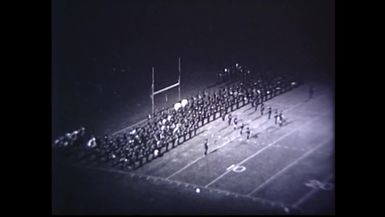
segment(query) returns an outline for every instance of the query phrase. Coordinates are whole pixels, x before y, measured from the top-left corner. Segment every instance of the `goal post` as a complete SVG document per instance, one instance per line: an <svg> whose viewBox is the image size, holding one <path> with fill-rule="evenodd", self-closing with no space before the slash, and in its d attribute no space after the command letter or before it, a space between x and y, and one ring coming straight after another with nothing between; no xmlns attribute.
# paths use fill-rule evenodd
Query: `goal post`
<svg viewBox="0 0 385 217"><path fill-rule="evenodd" d="M152 69L152 77L151 92L150 96L152 104L152 114L154 114L155 110L154 97L159 94L173 88L178 87L178 99L180 102L181 98L181 59L179 56L178 61L178 80L177 82L159 90L155 91L155 71L153 66Z"/></svg>

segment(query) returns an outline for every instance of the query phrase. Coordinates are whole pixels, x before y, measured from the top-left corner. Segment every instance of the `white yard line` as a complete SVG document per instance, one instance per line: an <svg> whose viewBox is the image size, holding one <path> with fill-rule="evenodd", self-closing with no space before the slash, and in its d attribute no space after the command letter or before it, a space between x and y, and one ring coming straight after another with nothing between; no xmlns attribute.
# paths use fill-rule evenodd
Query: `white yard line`
<svg viewBox="0 0 385 217"><path fill-rule="evenodd" d="M253 190L249 193L247 195L251 196L251 195L259 190L265 186L277 177L286 171L294 165L306 157L314 152L318 149L323 145L327 144L329 141L328 142L324 143L326 142L321 143L314 147L310 150L304 154L288 165L279 171L268 179Z"/></svg>
<svg viewBox="0 0 385 217"><path fill-rule="evenodd" d="M169 183L173 183L178 185L183 185L187 187L191 187L195 189L198 188L208 190L206 191L211 192L213 191L220 194L225 194L226 196L230 196L239 197L252 200L257 201L263 204L267 204L273 207L280 207L285 209L289 209L287 208L291 207L281 202L273 201L267 199L256 197L250 196L229 191L215 188L210 188L203 186L191 183L183 182L184 181L170 180L165 178L148 175L138 174L134 172L124 171L116 169L111 168L89 167L90 166L85 167L76 165L71 165L74 166L84 168L97 170L106 172L123 174L126 175L130 175L131 177L135 176L141 178L146 178L147 180L151 179L157 181L163 181Z"/></svg>
<svg viewBox="0 0 385 217"><path fill-rule="evenodd" d="M274 142L271 143L258 151L240 162L235 165L240 165L244 163L250 159L256 156L271 146L278 142L284 138L297 131L301 129L307 125L315 120L324 116L329 112L327 112L322 115L323 116L312 118L312 119L308 121L300 127L292 130L282 136ZM204 187L207 187L214 183L230 172L231 171L227 171L225 172L213 180Z"/></svg>
<svg viewBox="0 0 385 217"><path fill-rule="evenodd" d="M165 179L169 179L182 171L194 164L198 161L205 157L206 156L201 156L203 157L198 158L185 166L172 174Z"/></svg>
<svg viewBox="0 0 385 217"><path fill-rule="evenodd" d="M172 174L171 175L166 178L169 179L179 173L186 169L197 162L205 157L206 156L204 156L196 159L185 166ZM223 147L232 141L233 141L242 135L239 135L231 139L220 146L214 149L215 150L216 150ZM305 102L300 102L292 106L286 110L284 110L285 112L286 113L291 110L294 109L304 103ZM264 127L266 128L261 131L262 132L270 126L268 125L268 127ZM231 133L234 132L233 130ZM238 115L237 113L236 115ZM230 127L232 127L231 125Z"/></svg>
<svg viewBox="0 0 385 217"><path fill-rule="evenodd" d="M186 169L200 160L204 158L204 156L196 159L174 173L167 177L167 179L169 179L179 173ZM143 120L138 122L132 125L113 133L113 135L117 134L123 131L136 125L138 125L142 122L146 121L146 119ZM239 137L241 136L239 135L229 140L223 144L213 150L216 150L223 147L232 141L233 141ZM303 104L304 102L301 101L287 109L288 110L284 110L285 112L286 113L291 110ZM247 105L243 107L235 111L234 111L233 115L240 116L242 115L241 112L242 109L246 109ZM265 148L268 147L267 145Z"/></svg>
<svg viewBox="0 0 385 217"><path fill-rule="evenodd" d="M198 161L202 159L207 156L204 156L200 157L188 164L182 168L175 172L166 178L169 179L177 174L181 172L187 168L194 164ZM213 151L214 151L220 148L225 146L226 145L230 142L233 141L239 137L241 135L238 135L233 138L228 140L228 141L212 150Z"/></svg>
<svg viewBox="0 0 385 217"><path fill-rule="evenodd" d="M274 145L273 147L272 145L272 147L280 149L289 149L295 151L300 151L305 152L308 150L304 148L295 148L287 146ZM314 154L321 155L331 155L333 154L332 151L315 151Z"/></svg>

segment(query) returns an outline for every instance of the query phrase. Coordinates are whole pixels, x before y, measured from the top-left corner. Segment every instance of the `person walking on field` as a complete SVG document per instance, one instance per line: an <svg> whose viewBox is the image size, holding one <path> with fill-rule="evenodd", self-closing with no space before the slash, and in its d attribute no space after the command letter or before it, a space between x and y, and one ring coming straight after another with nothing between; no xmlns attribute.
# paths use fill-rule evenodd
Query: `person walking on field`
<svg viewBox="0 0 385 217"><path fill-rule="evenodd" d="M208 140L206 137L204 145L205 150L204 155L206 156L207 155L208 147Z"/></svg>
<svg viewBox="0 0 385 217"><path fill-rule="evenodd" d="M251 132L249 127L247 127L246 132L247 136L247 140L249 140L250 136L250 134Z"/></svg>
<svg viewBox="0 0 385 217"><path fill-rule="evenodd" d="M274 117L275 119L275 124L279 123L278 122L278 115L279 117L278 112L278 108L277 110L276 108Z"/></svg>
<svg viewBox="0 0 385 217"><path fill-rule="evenodd" d="M279 121L279 126L281 127L283 124L285 120L283 115L282 112L283 111L281 111L278 117Z"/></svg>
<svg viewBox="0 0 385 217"><path fill-rule="evenodd" d="M270 120L271 116L272 110L271 106L269 106L268 113L268 120Z"/></svg>
<svg viewBox="0 0 385 217"><path fill-rule="evenodd" d="M243 130L244 126L244 122L242 120L242 123L240 127L240 135L242 135Z"/></svg>
<svg viewBox="0 0 385 217"><path fill-rule="evenodd" d="M261 105L261 117L263 115L264 111L265 108L263 102Z"/></svg>
<svg viewBox="0 0 385 217"><path fill-rule="evenodd" d="M234 119L234 130L238 129L237 128L237 125L238 121L236 116Z"/></svg>
<svg viewBox="0 0 385 217"><path fill-rule="evenodd" d="M228 116L228 124L230 127L232 118L231 112Z"/></svg>

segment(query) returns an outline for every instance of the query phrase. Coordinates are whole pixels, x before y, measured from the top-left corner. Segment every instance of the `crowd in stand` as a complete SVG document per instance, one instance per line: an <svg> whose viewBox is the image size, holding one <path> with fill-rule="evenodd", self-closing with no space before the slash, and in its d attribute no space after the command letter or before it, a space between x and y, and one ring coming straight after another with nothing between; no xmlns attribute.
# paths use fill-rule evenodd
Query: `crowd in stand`
<svg viewBox="0 0 385 217"><path fill-rule="evenodd" d="M258 104L262 108L264 102L299 85L297 81L287 75L271 76L259 75L252 77L249 70L245 69L241 71L242 68L237 64L235 69L237 74L237 80L225 86L213 91L202 91L197 94L179 103L179 106L168 108L149 115L145 124L115 136L106 135L102 138L91 136L91 138L85 139L85 129L82 128L55 141L55 145L61 148L66 155L79 160L92 159L98 163L106 163L112 166L117 166L121 168L129 168L134 169L150 161L155 158L162 156L164 153L197 135L197 130L206 124L219 118L228 119L230 126L231 118L231 112L244 106L250 103L253 107L257 108ZM250 130L247 126L246 133L248 139L250 135ZM272 112L269 108L269 120ZM242 122L241 134L244 126ZM237 122L234 117L233 121Z"/></svg>
<svg viewBox="0 0 385 217"><path fill-rule="evenodd" d="M240 64L236 63L235 65L229 66L225 68L217 74L217 83L222 83L230 81L236 81L240 79L244 79L249 76L251 75L251 71L245 66L241 66Z"/></svg>

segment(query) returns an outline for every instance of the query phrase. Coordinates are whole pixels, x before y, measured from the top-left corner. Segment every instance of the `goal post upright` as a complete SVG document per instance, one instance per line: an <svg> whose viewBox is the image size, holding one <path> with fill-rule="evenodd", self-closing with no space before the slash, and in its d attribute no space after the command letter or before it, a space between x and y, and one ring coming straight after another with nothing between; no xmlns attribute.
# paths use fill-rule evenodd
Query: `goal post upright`
<svg viewBox="0 0 385 217"><path fill-rule="evenodd" d="M152 67L152 77L151 92L150 96L152 105L152 113L153 115L155 111L155 107L154 98L156 95L173 88L176 87L178 87L178 101L182 100L181 99L181 59L182 58L178 57L178 80L177 82L162 89L155 91L155 76L154 67Z"/></svg>
<svg viewBox="0 0 385 217"><path fill-rule="evenodd" d="M178 88L178 99L180 102L181 98L181 59L179 56L178 61L178 70L179 74L178 79L178 85L179 83Z"/></svg>
<svg viewBox="0 0 385 217"><path fill-rule="evenodd" d="M150 95L152 102L152 114L154 114L154 67L152 67L152 78L151 93L151 97Z"/></svg>

